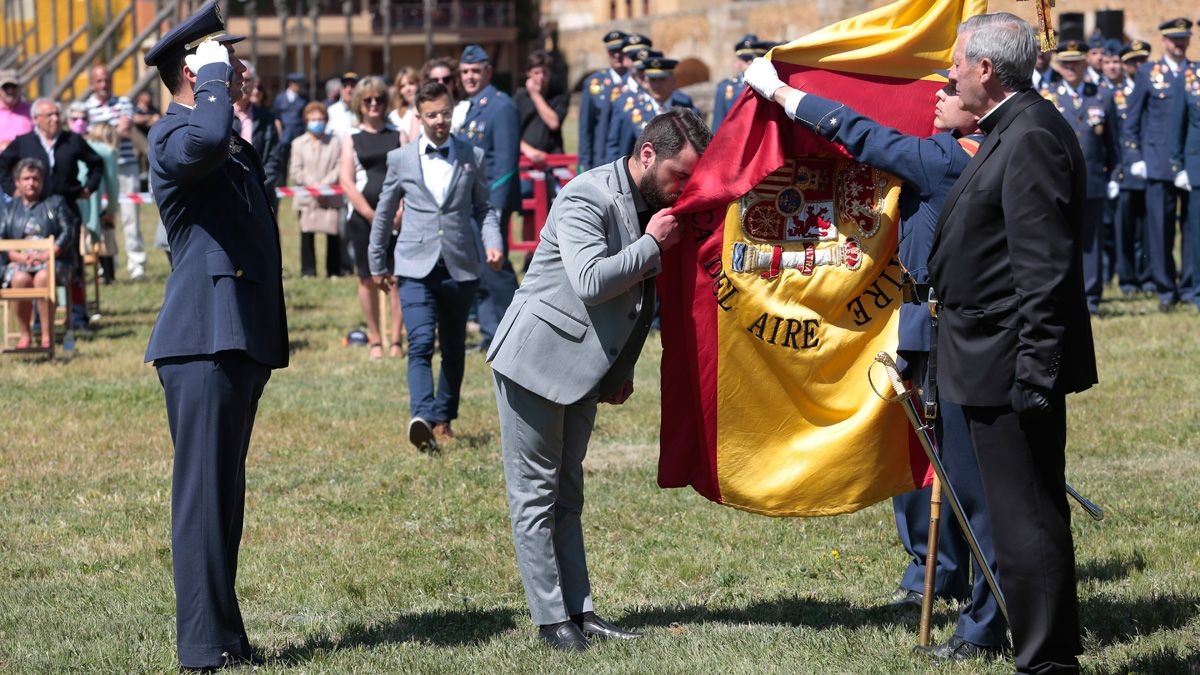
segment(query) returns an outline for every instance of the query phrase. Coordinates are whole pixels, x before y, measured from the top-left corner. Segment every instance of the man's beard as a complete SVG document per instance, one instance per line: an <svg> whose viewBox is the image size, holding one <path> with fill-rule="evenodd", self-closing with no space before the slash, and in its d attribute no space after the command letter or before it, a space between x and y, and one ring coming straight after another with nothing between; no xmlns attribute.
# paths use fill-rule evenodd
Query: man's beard
<svg viewBox="0 0 1200 675"><path fill-rule="evenodd" d="M637 186L648 206L655 211L671 206L675 203L680 194L665 194L657 179L657 159L645 172L639 180Z"/></svg>

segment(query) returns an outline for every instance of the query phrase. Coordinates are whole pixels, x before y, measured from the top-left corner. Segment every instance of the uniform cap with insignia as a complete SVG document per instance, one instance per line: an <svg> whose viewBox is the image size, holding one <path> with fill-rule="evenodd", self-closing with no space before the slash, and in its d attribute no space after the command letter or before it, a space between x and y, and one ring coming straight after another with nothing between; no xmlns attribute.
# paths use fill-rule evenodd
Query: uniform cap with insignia
<svg viewBox="0 0 1200 675"><path fill-rule="evenodd" d="M460 63L465 64L472 64L489 63L490 59L482 47L476 44L469 44L464 49L460 58Z"/></svg>
<svg viewBox="0 0 1200 675"><path fill-rule="evenodd" d="M1127 61L1144 57L1149 57L1150 53L1150 49L1149 44L1141 40L1135 39L1125 45L1122 49L1120 54L1123 61Z"/></svg>
<svg viewBox="0 0 1200 675"><path fill-rule="evenodd" d="M644 69L644 63L650 59L658 57L660 58L665 55L662 51L649 48L640 48L630 56L634 61L634 68L640 70Z"/></svg>
<svg viewBox="0 0 1200 675"><path fill-rule="evenodd" d="M638 49L645 47L652 47L654 42L648 37L641 34L631 34L626 37L621 51L626 55L630 55Z"/></svg>
<svg viewBox="0 0 1200 675"><path fill-rule="evenodd" d="M765 56L769 51L775 47L786 43L767 40L759 40L754 43L754 51L756 57Z"/></svg>
<svg viewBox="0 0 1200 675"><path fill-rule="evenodd" d="M355 85L360 78L358 73L353 71L347 71L341 75L341 81L344 85L347 84Z"/></svg>
<svg viewBox="0 0 1200 675"><path fill-rule="evenodd" d="M1101 33L1093 33L1087 41L1087 46L1088 50L1104 49L1106 45L1106 39Z"/></svg>
<svg viewBox="0 0 1200 675"><path fill-rule="evenodd" d="M288 82L294 82L300 84L305 83L307 79L303 73L299 72L290 72L286 78Z"/></svg>
<svg viewBox="0 0 1200 675"><path fill-rule="evenodd" d="M750 61L756 56L755 49L755 44L759 42L758 36L753 34L746 34L735 44L734 49L736 56L743 60Z"/></svg>
<svg viewBox="0 0 1200 675"><path fill-rule="evenodd" d="M1085 60L1086 56L1085 45L1077 40L1068 40L1059 44L1057 50L1057 59L1061 62L1076 62Z"/></svg>
<svg viewBox="0 0 1200 675"><path fill-rule="evenodd" d="M1104 51L1104 55L1111 57L1120 55L1122 47L1121 43L1118 40L1110 39L1105 41Z"/></svg>
<svg viewBox="0 0 1200 675"><path fill-rule="evenodd" d="M611 30L603 36L603 41L607 50L611 52L614 51L620 51L624 44L628 34L622 31L616 30Z"/></svg>
<svg viewBox="0 0 1200 675"><path fill-rule="evenodd" d="M1179 17L1164 22L1159 25L1159 30L1164 37L1173 38L1182 38L1191 36L1192 21L1183 17Z"/></svg>
<svg viewBox="0 0 1200 675"><path fill-rule="evenodd" d="M656 56L648 59L642 63L642 69L647 78L658 78L672 76L679 61L660 56Z"/></svg>
<svg viewBox="0 0 1200 675"><path fill-rule="evenodd" d="M176 58L193 51L200 43L210 39L222 44L230 44L245 40L244 36L231 35L226 32L221 12L216 0L212 0L161 38L144 56L144 63L148 66L157 66L170 58Z"/></svg>

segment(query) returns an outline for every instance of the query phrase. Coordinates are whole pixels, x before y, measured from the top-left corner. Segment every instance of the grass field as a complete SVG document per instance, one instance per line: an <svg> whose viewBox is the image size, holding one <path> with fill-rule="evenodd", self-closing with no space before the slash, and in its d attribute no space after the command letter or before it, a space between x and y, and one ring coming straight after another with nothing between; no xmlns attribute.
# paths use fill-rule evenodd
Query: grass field
<svg viewBox="0 0 1200 675"><path fill-rule="evenodd" d="M263 399L248 464L249 495L238 591L251 640L268 656L267 672L909 672L932 668L908 655L916 639L916 616L880 609L880 600L894 588L905 561L886 502L842 518L774 520L715 506L689 491L656 488L659 344L652 336L638 367L638 390L626 406L602 408L588 458L585 524L597 609L615 621L647 630L647 639L633 644L606 644L577 657L554 656L534 639L515 566L507 519L490 376L481 356L470 356L458 441L439 456L418 455L403 440L408 411L403 360L368 361L362 348L342 348L341 337L358 323L353 280L298 279L298 239L285 201L285 271L293 354L291 367L274 374ZM147 284L119 283L104 289L104 315L94 334L52 363L8 355L0 365L0 670L15 672L170 672L176 669L168 521L171 453L160 386L142 355L162 294L166 260L154 251ZM1200 318L1193 309L1160 315L1151 299L1117 299L1095 325L1102 384L1070 400L1069 476L1077 487L1108 510L1107 520L1094 523L1076 509L1075 526L1087 670L1102 673L1200 671L1200 430L1196 401L1200 391ZM953 629L953 608L938 606L935 639L944 640ZM1010 672L1009 661L946 669L956 672Z"/></svg>

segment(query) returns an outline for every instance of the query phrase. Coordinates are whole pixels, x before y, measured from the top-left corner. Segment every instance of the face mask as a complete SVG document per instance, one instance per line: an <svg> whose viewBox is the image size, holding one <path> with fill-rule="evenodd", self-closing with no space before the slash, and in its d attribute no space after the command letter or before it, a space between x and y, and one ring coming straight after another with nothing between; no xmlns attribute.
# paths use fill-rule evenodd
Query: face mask
<svg viewBox="0 0 1200 675"><path fill-rule="evenodd" d="M72 132L81 135L85 134L88 128L88 119L70 119L69 126Z"/></svg>
<svg viewBox="0 0 1200 675"><path fill-rule="evenodd" d="M321 134L325 131L326 123L323 121L319 121L315 122L307 122L307 130L312 133L317 134Z"/></svg>

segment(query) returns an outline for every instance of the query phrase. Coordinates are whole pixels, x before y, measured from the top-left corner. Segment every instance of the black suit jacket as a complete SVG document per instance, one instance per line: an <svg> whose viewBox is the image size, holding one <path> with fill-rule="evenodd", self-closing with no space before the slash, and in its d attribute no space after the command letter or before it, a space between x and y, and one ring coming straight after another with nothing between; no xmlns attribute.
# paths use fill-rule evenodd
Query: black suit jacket
<svg viewBox="0 0 1200 675"><path fill-rule="evenodd" d="M281 143L275 123L276 117L270 108L259 106L253 106L253 121L251 133L251 143L257 152L263 166L265 177L265 185L268 189L270 203L273 210L277 211L278 200L274 188L280 187L287 164L289 146ZM233 122L233 133L240 136L240 120L235 116Z"/></svg>
<svg viewBox="0 0 1200 675"><path fill-rule="evenodd" d="M46 177L43 187L43 195L61 195L73 206L85 186L93 193L97 190L104 172L103 161L82 136L64 129L54 149L55 164ZM0 189L11 196L15 189L15 177L12 172L18 160L28 157L40 159L49 170L49 159L35 129L14 139L0 154ZM87 183L81 186L77 161L83 161L88 168Z"/></svg>
<svg viewBox="0 0 1200 675"><path fill-rule="evenodd" d="M943 304L938 341L938 385L947 400L970 406L1007 406L1014 378L1061 394L1085 390L1097 381L1093 343L1082 278L1082 220L1086 189L1086 166L1074 133L1055 108L1031 89L1015 94L981 124L987 137L949 194L940 217L929 260L929 278Z"/></svg>

